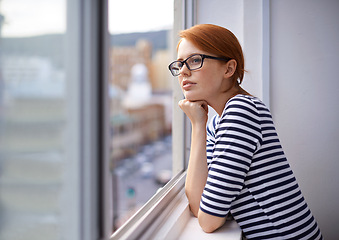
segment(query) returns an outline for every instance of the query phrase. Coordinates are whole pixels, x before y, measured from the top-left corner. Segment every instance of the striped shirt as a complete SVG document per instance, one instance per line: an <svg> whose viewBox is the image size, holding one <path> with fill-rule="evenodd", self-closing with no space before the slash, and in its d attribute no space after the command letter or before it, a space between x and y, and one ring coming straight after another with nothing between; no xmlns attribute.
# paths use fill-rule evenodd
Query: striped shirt
<svg viewBox="0 0 339 240"><path fill-rule="evenodd" d="M200 203L200 209L206 213L220 217L225 217L230 212L241 228L247 239L323 239L316 221L307 205L292 171L283 151L275 129L271 115L267 107L258 99L252 96L238 95L228 101L221 117L215 116L207 126L207 152L208 178Z"/></svg>

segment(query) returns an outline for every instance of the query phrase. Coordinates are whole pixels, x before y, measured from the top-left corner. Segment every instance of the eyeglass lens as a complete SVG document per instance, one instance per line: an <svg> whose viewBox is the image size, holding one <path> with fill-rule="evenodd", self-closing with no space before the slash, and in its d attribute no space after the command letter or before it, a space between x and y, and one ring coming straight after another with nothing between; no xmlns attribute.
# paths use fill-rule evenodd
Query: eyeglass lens
<svg viewBox="0 0 339 240"><path fill-rule="evenodd" d="M186 64L188 64L190 70L194 70L201 67L202 65L202 59L201 55L194 55L192 56L187 59L186 60Z"/></svg>
<svg viewBox="0 0 339 240"><path fill-rule="evenodd" d="M194 70L198 69L202 67L203 59L201 55L194 55L184 60L186 61L177 61L173 62L170 66L170 69L173 75L179 75L179 72L185 63L189 70Z"/></svg>

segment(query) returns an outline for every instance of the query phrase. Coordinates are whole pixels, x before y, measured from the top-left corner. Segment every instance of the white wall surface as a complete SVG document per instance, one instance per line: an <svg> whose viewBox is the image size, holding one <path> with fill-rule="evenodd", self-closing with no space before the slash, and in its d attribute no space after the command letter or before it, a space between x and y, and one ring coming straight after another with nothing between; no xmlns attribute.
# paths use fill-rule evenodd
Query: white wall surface
<svg viewBox="0 0 339 240"><path fill-rule="evenodd" d="M243 12L243 1L231 0L197 0L197 23L200 24L204 23L207 24L215 24L224 26L235 34L239 40L242 45L243 43L243 19L244 21Z"/></svg>
<svg viewBox="0 0 339 240"><path fill-rule="evenodd" d="M278 132L286 153L308 203L315 216L326 239L338 239L339 231L336 220L339 214L339 176L338 172L339 166L339 108L338 104L339 82L338 61L339 53L339 1L335 0L314 1L304 0L271 1L271 108Z"/></svg>
<svg viewBox="0 0 339 240"><path fill-rule="evenodd" d="M338 201L339 197L339 155L339 111L337 95L339 91L338 63L339 59L339 1L335 0L283 0L226 0L197 0L197 23L211 23L223 26L231 30L238 38L243 47L245 58L245 67L248 72L244 80L243 87L254 95L260 98L265 97L265 102L270 106L273 116L283 147L307 201L319 224L325 239L336 239L339 234L336 221L339 211ZM265 65L265 52L270 54L269 64ZM265 74L269 74L269 85L263 79ZM267 14L271 17L268 23ZM269 34L269 42L265 37ZM266 9L267 3L271 6Z"/></svg>

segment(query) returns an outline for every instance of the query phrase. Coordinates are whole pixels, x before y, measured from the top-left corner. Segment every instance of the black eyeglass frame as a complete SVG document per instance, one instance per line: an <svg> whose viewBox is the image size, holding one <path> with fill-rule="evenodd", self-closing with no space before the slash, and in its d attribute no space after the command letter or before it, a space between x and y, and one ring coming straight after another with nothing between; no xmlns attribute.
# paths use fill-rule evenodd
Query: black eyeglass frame
<svg viewBox="0 0 339 240"><path fill-rule="evenodd" d="M197 70L201 68L202 68L205 57L206 58L217 60L225 61L227 62L233 58L224 58L216 57L208 55L202 54L194 54L190 56L189 57L182 61L178 60L172 62L168 67L170 71L173 76L177 76L181 74L180 73L176 74L173 73L172 69L172 65L176 63L180 62L182 65L180 69L185 65L191 71ZM202 59L201 61L201 65L199 67L192 69L189 66L189 64L187 64L187 60L188 60L193 57L199 55L200 55Z"/></svg>

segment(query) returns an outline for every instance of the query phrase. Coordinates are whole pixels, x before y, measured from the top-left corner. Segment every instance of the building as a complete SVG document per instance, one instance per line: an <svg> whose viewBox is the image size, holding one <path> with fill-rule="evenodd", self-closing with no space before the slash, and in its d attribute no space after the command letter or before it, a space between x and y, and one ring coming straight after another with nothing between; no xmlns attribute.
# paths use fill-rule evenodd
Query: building
<svg viewBox="0 0 339 240"><path fill-rule="evenodd" d="M111 110L110 114L112 129L112 160L117 161L120 159L137 153L138 149L143 145L156 140L170 133L171 129L171 117L170 113L171 91L168 76L168 70L160 67L167 60L168 50L157 51L153 57L151 44L147 41L142 39L137 41L136 46L122 47L113 47L110 52L111 60L110 70L111 106ZM150 86L149 90L145 89L145 84ZM135 69L141 73L135 73ZM148 96L141 97L140 94ZM134 92L130 92L132 87ZM141 84L140 81L146 81Z"/></svg>

